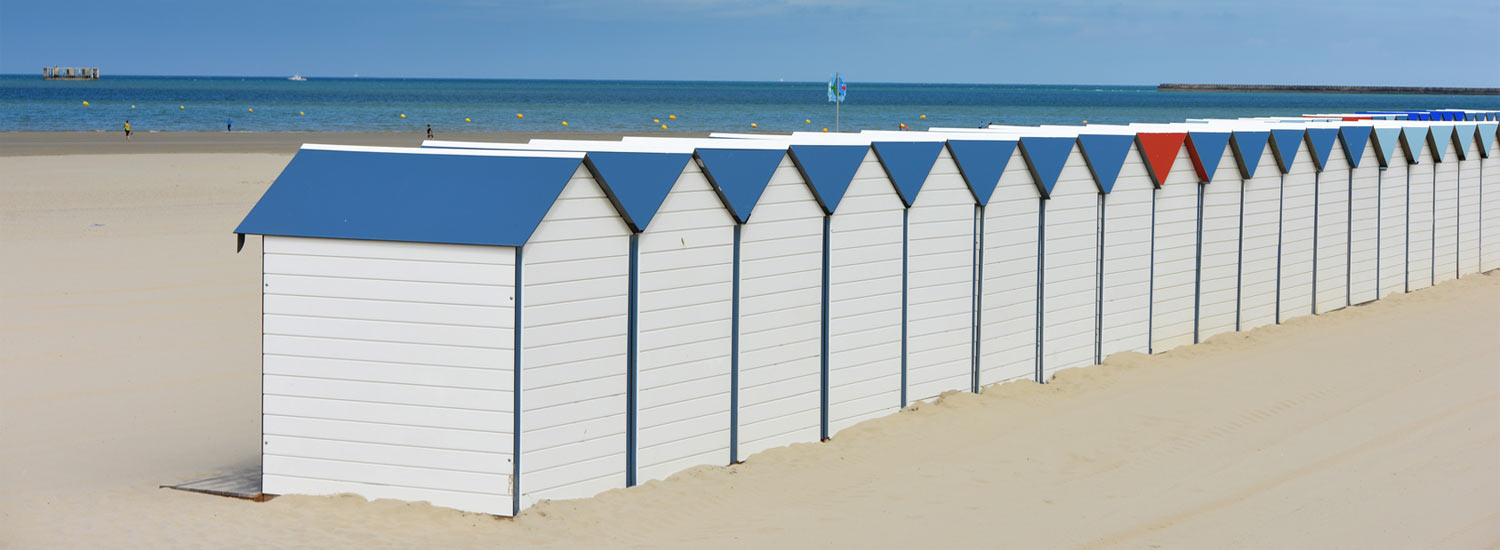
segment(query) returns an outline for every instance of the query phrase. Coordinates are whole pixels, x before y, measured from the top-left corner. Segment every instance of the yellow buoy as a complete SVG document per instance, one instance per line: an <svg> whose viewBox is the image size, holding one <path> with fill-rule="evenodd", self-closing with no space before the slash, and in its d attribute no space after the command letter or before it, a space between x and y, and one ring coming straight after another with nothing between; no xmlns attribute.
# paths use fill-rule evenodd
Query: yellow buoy
<svg viewBox="0 0 1500 550"><path fill-rule="evenodd" d="M521 113L516 113L516 117L519 119L524 118L523 114Z"/></svg>
<svg viewBox="0 0 1500 550"><path fill-rule="evenodd" d="M1083 120L1082 123L1087 124L1088 122L1087 120Z"/></svg>
<svg viewBox="0 0 1500 550"><path fill-rule="evenodd" d="M83 101L82 104L84 106L88 106L91 104L87 101Z"/></svg>
<svg viewBox="0 0 1500 550"><path fill-rule="evenodd" d="M810 119L805 119L805 123L808 124L812 123L811 122Z"/></svg>
<svg viewBox="0 0 1500 550"><path fill-rule="evenodd" d="M754 128L758 128L758 126L757 124L752 122L750 125L750 127Z"/></svg>
<svg viewBox="0 0 1500 550"><path fill-rule="evenodd" d="M131 105L131 109L135 109L136 107L135 105Z"/></svg>
<svg viewBox="0 0 1500 550"><path fill-rule="evenodd" d="M253 113L254 112L253 108L249 109L248 110L249 113Z"/></svg>
<svg viewBox="0 0 1500 550"><path fill-rule="evenodd" d="M563 126L568 126L568 122L566 121L562 121L561 124Z"/></svg>
<svg viewBox="0 0 1500 550"><path fill-rule="evenodd" d="M463 120L465 120L465 122L471 122L471 119L467 117Z"/></svg>
<svg viewBox="0 0 1500 550"><path fill-rule="evenodd" d="M665 130L669 129L668 128L668 126L664 124L663 123L660 127L660 129Z"/></svg>
<svg viewBox="0 0 1500 550"><path fill-rule="evenodd" d="M924 119L927 118L925 114L919 116L920 119Z"/></svg>
<svg viewBox="0 0 1500 550"><path fill-rule="evenodd" d="M406 117L407 116L403 113L399 115L401 117L399 118L405 119Z"/></svg>
<svg viewBox="0 0 1500 550"><path fill-rule="evenodd" d="M299 116L304 116L305 114L305 112L301 111L299 111Z"/></svg>
<svg viewBox="0 0 1500 550"><path fill-rule="evenodd" d="M822 132L828 132L828 130L825 126L823 129L822 127Z"/></svg>
<svg viewBox="0 0 1500 550"><path fill-rule="evenodd" d="M181 106L180 104L179 109L181 110L185 110L185 106Z"/></svg>
<svg viewBox="0 0 1500 550"><path fill-rule="evenodd" d="M675 120L677 117L675 115L669 115L668 119Z"/></svg>
<svg viewBox="0 0 1500 550"><path fill-rule="evenodd" d="M660 123L660 120L658 119L653 119L653 123Z"/></svg>

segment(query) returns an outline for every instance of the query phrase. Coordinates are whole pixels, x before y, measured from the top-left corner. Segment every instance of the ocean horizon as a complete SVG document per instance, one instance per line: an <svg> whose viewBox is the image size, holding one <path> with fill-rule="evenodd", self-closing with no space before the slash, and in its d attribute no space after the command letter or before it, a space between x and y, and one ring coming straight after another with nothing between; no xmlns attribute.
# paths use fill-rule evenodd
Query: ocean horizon
<svg viewBox="0 0 1500 550"><path fill-rule="evenodd" d="M422 132L429 123L436 132L626 132L675 131L850 131L881 129L978 126L989 123L1019 125L1155 122L1174 122L1189 118L1224 118L1393 109L1500 109L1500 97L1385 94L1194 92L1159 92L1155 86L1092 84L997 84L848 82L848 98L837 110L827 99L826 82L316 77L299 82L280 77L106 75L99 81L46 81L36 74L0 75L0 131L116 131L129 119L135 131L223 131L231 120L234 132Z"/></svg>

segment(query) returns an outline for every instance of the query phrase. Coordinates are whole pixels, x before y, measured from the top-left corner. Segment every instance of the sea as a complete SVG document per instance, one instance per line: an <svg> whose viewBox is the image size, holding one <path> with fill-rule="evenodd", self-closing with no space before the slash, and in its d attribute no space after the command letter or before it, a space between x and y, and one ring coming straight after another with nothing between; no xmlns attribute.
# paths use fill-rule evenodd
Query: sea
<svg viewBox="0 0 1500 550"><path fill-rule="evenodd" d="M977 127L989 123L1019 125L1154 122L1172 122L1190 118L1222 118L1399 109L1500 109L1500 96L1474 96L1186 92L1158 92L1154 86L865 83L850 81L843 104L829 103L827 82L780 82L353 78L308 77L304 82L280 77L105 76L97 81L45 81L38 75L0 75L0 131L118 131L127 119L136 131L224 131L230 123L236 132L422 132L429 123L438 132L662 132L821 131L945 127Z"/></svg>

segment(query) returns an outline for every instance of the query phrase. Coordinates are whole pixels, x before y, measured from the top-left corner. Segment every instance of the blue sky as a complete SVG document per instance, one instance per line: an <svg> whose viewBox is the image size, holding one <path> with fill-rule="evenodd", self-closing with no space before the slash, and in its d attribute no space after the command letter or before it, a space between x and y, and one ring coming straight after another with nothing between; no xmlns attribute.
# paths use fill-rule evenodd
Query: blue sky
<svg viewBox="0 0 1500 550"><path fill-rule="evenodd" d="M1195 82L1500 86L1495 37L1500 5L1496 0L1432 0L1420 3L1385 0L1153 0L1106 1L914 0L533 0L320 0L247 2L110 0L0 0L0 73L33 74L46 65L100 66L105 74L376 76L405 77L768 80L821 80L838 69L851 81L1136 84Z"/></svg>

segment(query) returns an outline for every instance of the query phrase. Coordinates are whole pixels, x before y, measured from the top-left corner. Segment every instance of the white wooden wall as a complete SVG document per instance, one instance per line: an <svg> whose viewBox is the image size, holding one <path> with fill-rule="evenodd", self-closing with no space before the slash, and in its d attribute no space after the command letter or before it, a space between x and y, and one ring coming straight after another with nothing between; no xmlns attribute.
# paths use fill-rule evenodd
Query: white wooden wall
<svg viewBox="0 0 1500 550"><path fill-rule="evenodd" d="M1351 174L1346 154L1340 144L1335 143L1326 161L1324 170L1317 174L1316 267L1316 284L1315 313L1324 313L1340 309L1348 305L1349 251L1349 196L1351 181Z"/></svg>
<svg viewBox="0 0 1500 550"><path fill-rule="evenodd" d="M1418 163L1410 166L1410 184L1408 194L1409 205L1407 287L1409 291L1425 288L1431 285L1434 273L1433 268L1434 210L1436 206L1434 196L1434 187L1435 161L1428 146L1423 145Z"/></svg>
<svg viewBox="0 0 1500 550"><path fill-rule="evenodd" d="M1241 243L1242 249L1240 315L1240 330L1246 331L1275 322L1280 201L1281 173L1268 144L1257 165L1254 178L1243 181L1243 225Z"/></svg>
<svg viewBox="0 0 1500 550"><path fill-rule="evenodd" d="M1126 351L1145 353L1149 351L1151 283L1151 222L1155 188L1136 145L1132 144L1111 191L1105 198L1104 219L1101 331L1101 357Z"/></svg>
<svg viewBox="0 0 1500 550"><path fill-rule="evenodd" d="M1098 247L1097 238L1099 192L1080 151L1075 144L1047 201L1044 222L1045 253L1042 301L1043 317L1042 380L1049 380L1057 370L1094 364L1094 358Z"/></svg>
<svg viewBox="0 0 1500 550"><path fill-rule="evenodd" d="M585 168L581 168L567 184L522 251L521 457L520 504L523 509L542 499L582 498L625 485L627 330L629 251L629 229Z"/></svg>
<svg viewBox="0 0 1500 550"><path fill-rule="evenodd" d="M1238 260L1239 248L1241 176L1231 148L1226 146L1210 183L1204 186L1202 246L1200 265L1199 332L1198 337L1201 341L1217 334L1235 331L1236 301L1239 281Z"/></svg>
<svg viewBox="0 0 1500 550"><path fill-rule="evenodd" d="M976 208L974 199L948 150L944 146L909 212L908 317L908 398L913 401L934 398L946 390L971 390L972 340Z"/></svg>
<svg viewBox="0 0 1500 550"><path fill-rule="evenodd" d="M266 236L264 240L263 441L263 491L273 494L318 494L357 493L366 497L422 501L466 510L507 515L511 514L514 248Z"/></svg>
<svg viewBox="0 0 1500 550"><path fill-rule="evenodd" d="M1380 225L1379 192L1380 169L1374 143L1368 143L1364 150L1358 167L1350 169L1352 174L1349 265L1349 303L1360 304L1377 299L1377 267Z"/></svg>
<svg viewBox="0 0 1500 550"><path fill-rule="evenodd" d="M1394 151L1386 169L1378 174L1377 184L1380 189L1379 267L1377 299L1390 294L1406 292L1406 265L1409 198L1408 194L1409 164L1400 144Z"/></svg>
<svg viewBox="0 0 1500 550"><path fill-rule="evenodd" d="M1466 158L1459 167L1458 244L1458 269L1461 276L1479 272L1479 260L1480 170L1481 158L1476 141L1469 136L1464 141L1467 148Z"/></svg>
<svg viewBox="0 0 1500 550"><path fill-rule="evenodd" d="M872 151L867 153L830 221L829 355L830 435L863 420L894 412L901 407L902 215L904 205ZM818 437L815 415L811 437Z"/></svg>
<svg viewBox="0 0 1500 550"><path fill-rule="evenodd" d="M1459 196L1461 192L1458 179L1460 173L1458 151L1453 149L1451 136L1443 140L1439 147L1446 147L1448 151L1443 162L1437 163L1434 167L1436 177L1433 195L1435 220L1433 238L1433 277L1435 284L1457 278L1458 256Z"/></svg>
<svg viewBox="0 0 1500 550"><path fill-rule="evenodd" d="M984 211L984 255L980 350L980 383L986 385L1022 379L1034 379L1036 370L1037 258L1040 196L1019 149L1015 148Z"/></svg>
<svg viewBox="0 0 1500 550"><path fill-rule="evenodd" d="M723 465L729 462L732 314L733 244L734 220L697 164L691 161L639 238L637 349L637 483L662 478L696 465Z"/></svg>
<svg viewBox="0 0 1500 550"><path fill-rule="evenodd" d="M737 457L741 460L766 449L799 442L818 441L820 434L821 412L822 217L802 179L791 170L791 161L784 158L741 234L739 397ZM789 206L784 211L773 206Z"/></svg>
<svg viewBox="0 0 1500 550"><path fill-rule="evenodd" d="M1280 295L1278 305L1278 318L1281 322L1312 313L1313 299L1312 295L1313 275L1316 189L1315 184L1315 168L1305 138L1299 142L1295 161L1283 180L1281 242Z"/></svg>
<svg viewBox="0 0 1500 550"><path fill-rule="evenodd" d="M1197 270L1197 229L1199 180L1185 146L1178 149L1176 159L1162 186L1156 189L1155 214L1155 235L1153 246L1151 329L1151 353L1161 353L1181 345L1192 344L1195 315L1194 308Z"/></svg>
<svg viewBox="0 0 1500 550"><path fill-rule="evenodd" d="M1479 217L1481 238L1480 242L1481 270L1486 272L1500 267L1500 161L1496 161L1500 153L1500 139L1496 139L1491 147L1490 156L1481 160L1480 207Z"/></svg>

